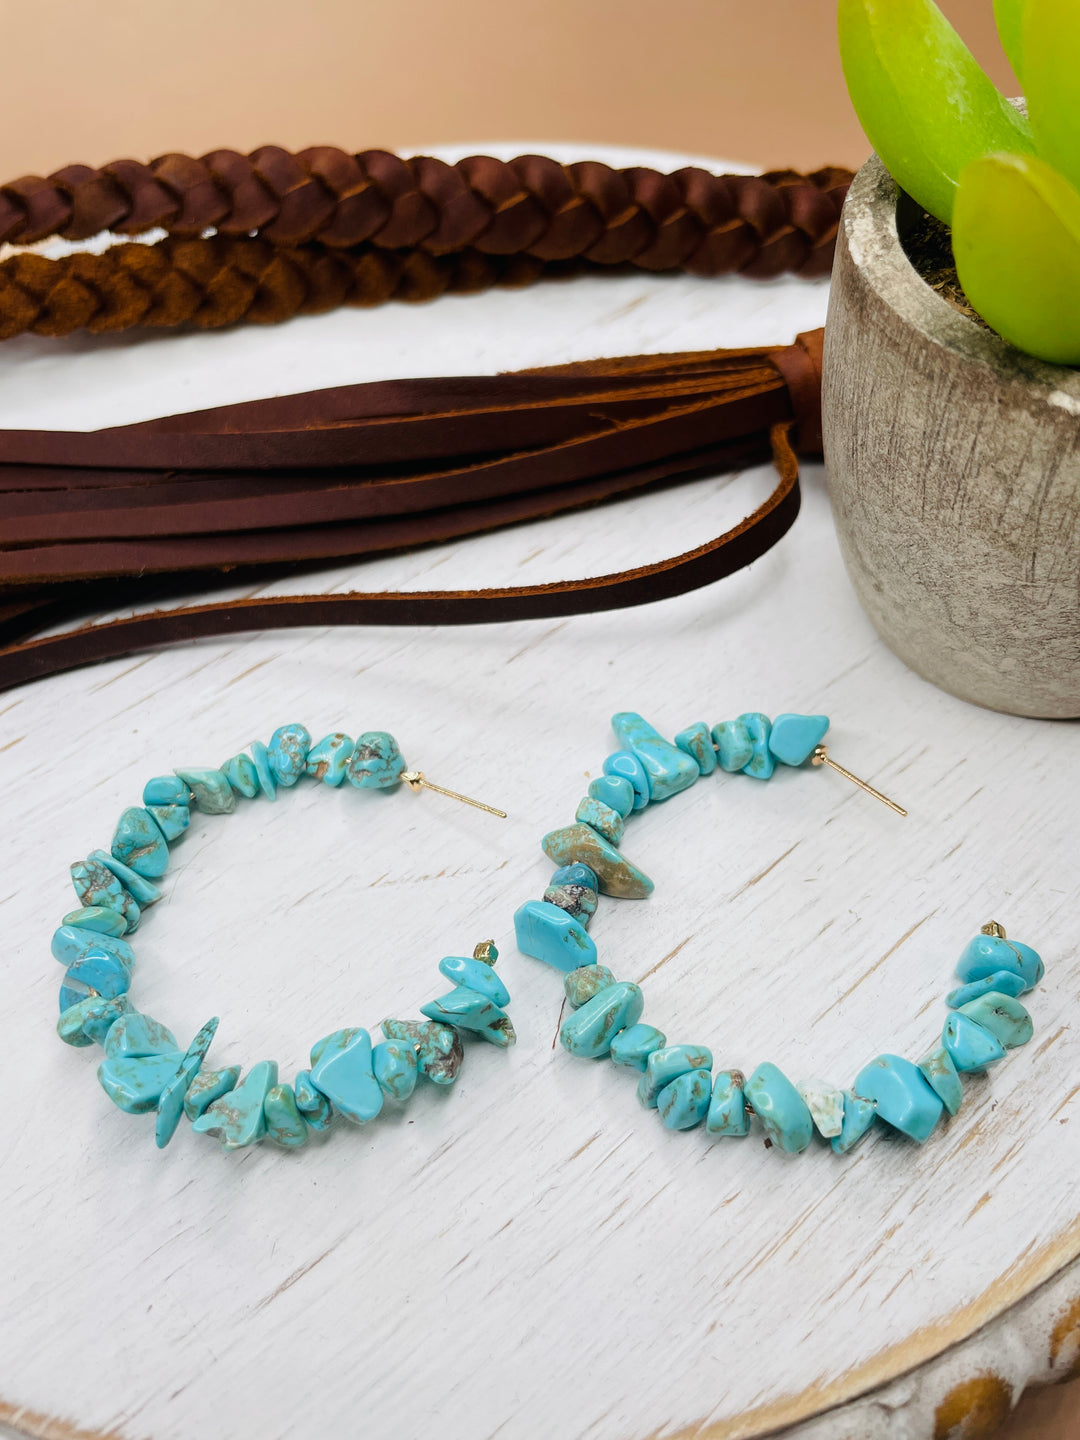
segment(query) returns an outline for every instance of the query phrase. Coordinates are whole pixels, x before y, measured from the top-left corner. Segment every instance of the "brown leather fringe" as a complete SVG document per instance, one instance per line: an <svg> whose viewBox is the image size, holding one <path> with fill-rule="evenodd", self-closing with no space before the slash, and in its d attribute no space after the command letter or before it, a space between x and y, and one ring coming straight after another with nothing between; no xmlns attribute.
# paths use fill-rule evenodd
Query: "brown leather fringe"
<svg viewBox="0 0 1080 1440"><path fill-rule="evenodd" d="M633 606L681 594L724 577L755 561L789 530L799 512L798 464L789 442L789 423L774 426L770 438L781 481L765 503L736 527L690 552L649 566L588 579L544 585L454 592L339 593L248 599L152 612L0 649L0 692L38 678L158 645L261 629L357 624L398 625L471 624L554 617Z"/></svg>
<svg viewBox="0 0 1080 1440"><path fill-rule="evenodd" d="M763 554L791 525L799 508L796 454L820 452L820 330L787 347L616 358L500 376L381 382L271 399L97 432L0 432L0 688L152 644L274 625L480 623L645 603L716 580ZM822 171L813 176L715 177L690 169L670 177L525 157L508 165L476 158L453 168L434 161L263 150L200 172L199 163L169 156L149 167L113 166L0 188L0 229L23 240L58 231L72 237L103 221L133 230L164 222L175 234L156 245L127 244L55 261L25 253L0 263L0 334L120 330L134 324L219 326L397 298L420 299L602 265L770 275L784 268L819 274L829 261L848 172ZM733 530L671 561L594 579L496 591L301 596L186 606L36 641L27 636L79 614L187 593L241 573L253 577L442 540L591 503L639 488L754 462L771 452L781 479L769 501ZM220 233L196 240L183 234L213 224ZM259 229L258 238L225 234L227 227Z"/></svg>
<svg viewBox="0 0 1080 1440"><path fill-rule="evenodd" d="M501 376L382 382L254 402L97 432L7 432L0 469L0 578L8 607L0 612L0 689L143 645L266 625L465 623L551 616L652 601L716 580L763 554L791 525L800 506L792 435L814 447L820 422L814 385L785 378L820 375L821 331L783 348L626 357ZM112 603L136 603L154 575L191 589L198 576L293 567L430 543L587 504L655 482L700 475L761 459L771 451L782 478L771 499L737 528L674 560L596 579L488 592L287 597L265 602L224 602L166 611L30 643L24 638L71 610L101 605L109 583L128 580L132 593L114 592Z"/></svg>
<svg viewBox="0 0 1080 1440"><path fill-rule="evenodd" d="M196 238L210 230L236 238L254 235L286 248L314 241L342 249L364 244L443 255L474 249L486 255L527 255L544 262L581 258L605 265L627 263L649 270L681 269L706 277L734 271L763 278L788 271L809 276L827 274L839 211L852 173L832 166L806 176L783 170L760 176L716 176L695 166L666 175L644 166L618 170L594 161L565 165L544 156L526 155L507 162L479 155L451 164L424 155L407 160L377 149L351 155L327 145L292 153L267 145L247 156L221 149L199 159L170 153L148 164L123 159L100 168L70 165L47 177L26 176L0 187L0 243L28 245L54 235L80 241L103 231L135 236L159 227L178 237Z"/></svg>

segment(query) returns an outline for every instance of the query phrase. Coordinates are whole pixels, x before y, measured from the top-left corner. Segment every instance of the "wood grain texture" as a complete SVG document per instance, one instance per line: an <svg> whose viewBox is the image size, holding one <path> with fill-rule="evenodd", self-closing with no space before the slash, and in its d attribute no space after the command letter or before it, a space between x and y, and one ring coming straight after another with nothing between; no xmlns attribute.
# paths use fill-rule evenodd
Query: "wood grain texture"
<svg viewBox="0 0 1080 1440"><path fill-rule="evenodd" d="M447 1437L750 1437L817 1413L940 1354L1060 1270L1080 1248L1074 1186L1078 1151L1076 727L978 711L921 681L884 647L859 609L838 556L820 470L809 469L801 521L763 562L717 587L635 612L470 630L283 634L200 644L57 678L7 697L0 709L0 928L5 937L6 1067L19 1096L1 1118L0 1417L21 1434L191 1437L423 1434L436 1410ZM1037 1039L969 1089L966 1108L922 1149L877 1136L845 1162L821 1146L800 1157L663 1130L614 1067L572 1060L556 1044L559 977L513 949L511 913L547 882L540 834L567 820L611 745L609 714L637 708L667 731L757 708L831 713L833 754L908 805L904 822L823 772L711 778L631 822L624 850L657 881L649 902L602 902L592 934L618 977L645 981L647 1019L745 1069L764 1059L845 1084L880 1049L921 1055L939 1032L955 957L990 915L1045 954L1048 975L1031 999ZM148 776L185 763L214 763L293 718L315 730L388 728L431 777L507 808L506 823L429 796L294 791L223 818L196 818L166 880L166 897L137 936L136 1003L187 1037L213 1012L223 1017L214 1064L276 1058L290 1076L325 1031L415 1010L432 992L437 960L494 933L520 1039L509 1054L472 1047L453 1091L420 1090L407 1112L290 1155L265 1148L227 1156L186 1127L161 1155L148 1123L113 1109L95 1082L93 1057L52 1037L59 972L47 942L70 899L66 865L101 843ZM788 340L824 313L825 287L633 278L294 322L279 332L19 345L1 353L0 424L114 423L191 405L394 373L457 372L606 353ZM443 587L552 579L660 558L723 528L768 492L764 469L326 575L327 587Z"/></svg>

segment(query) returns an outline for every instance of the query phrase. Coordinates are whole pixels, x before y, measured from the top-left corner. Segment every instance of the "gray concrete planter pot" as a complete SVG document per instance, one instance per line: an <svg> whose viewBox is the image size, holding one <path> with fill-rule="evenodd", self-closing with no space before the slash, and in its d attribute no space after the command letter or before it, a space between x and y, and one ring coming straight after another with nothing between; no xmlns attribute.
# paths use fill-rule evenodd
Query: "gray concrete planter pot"
<svg viewBox="0 0 1080 1440"><path fill-rule="evenodd" d="M1021 354L935 295L911 266L897 237L910 205L875 156L859 171L845 204L837 245L826 331L823 392L824 443L829 488L844 559L862 604L888 646L924 677L964 699L998 710L1047 718L1080 717L1080 371L1047 365Z"/></svg>

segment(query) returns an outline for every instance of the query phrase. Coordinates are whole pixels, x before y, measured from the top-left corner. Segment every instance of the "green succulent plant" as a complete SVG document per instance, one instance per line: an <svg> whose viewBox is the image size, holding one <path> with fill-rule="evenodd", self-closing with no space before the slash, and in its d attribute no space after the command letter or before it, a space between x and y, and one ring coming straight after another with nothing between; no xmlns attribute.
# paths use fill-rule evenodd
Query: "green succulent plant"
<svg viewBox="0 0 1080 1440"><path fill-rule="evenodd" d="M1000 94L933 0L838 0L841 56L850 96L868 138L895 180L927 211L950 226L958 277L970 302L991 327L1022 351L1055 364L1080 365L1080 0L993 0L1000 39L1025 92L1027 116Z"/></svg>

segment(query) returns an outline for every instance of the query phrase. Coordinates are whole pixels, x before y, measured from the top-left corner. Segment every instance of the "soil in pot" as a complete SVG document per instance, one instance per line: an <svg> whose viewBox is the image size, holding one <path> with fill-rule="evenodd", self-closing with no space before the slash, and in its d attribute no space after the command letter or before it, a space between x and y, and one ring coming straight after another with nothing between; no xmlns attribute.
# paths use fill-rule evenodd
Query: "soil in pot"
<svg viewBox="0 0 1080 1440"><path fill-rule="evenodd" d="M905 192L901 192L897 207L897 225L901 246L916 271L928 286L959 311L985 329L991 329L969 302L957 275L951 244L951 231L948 226L919 207Z"/></svg>

